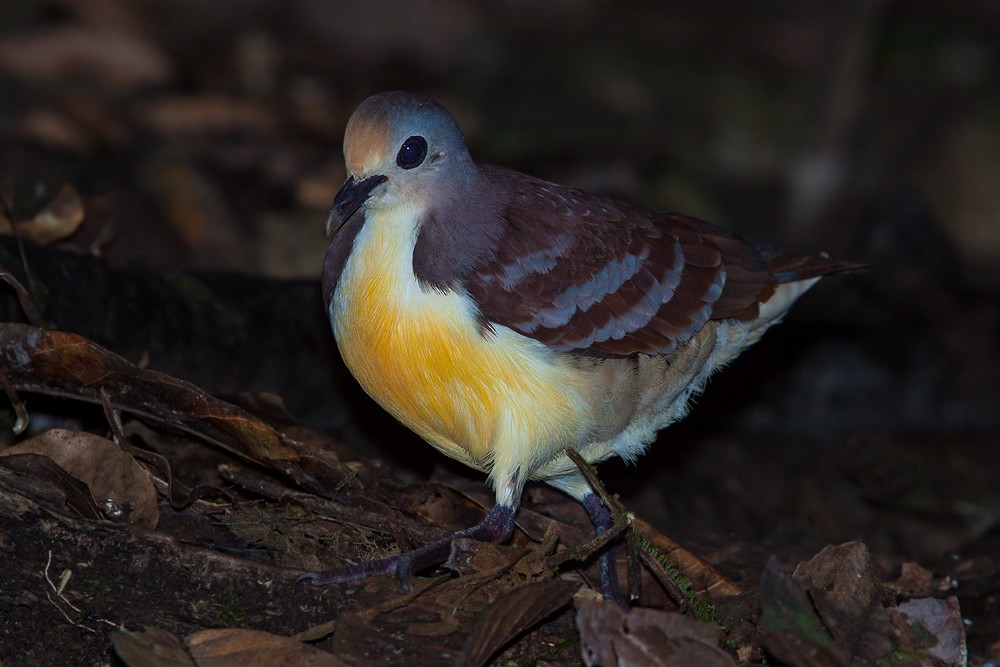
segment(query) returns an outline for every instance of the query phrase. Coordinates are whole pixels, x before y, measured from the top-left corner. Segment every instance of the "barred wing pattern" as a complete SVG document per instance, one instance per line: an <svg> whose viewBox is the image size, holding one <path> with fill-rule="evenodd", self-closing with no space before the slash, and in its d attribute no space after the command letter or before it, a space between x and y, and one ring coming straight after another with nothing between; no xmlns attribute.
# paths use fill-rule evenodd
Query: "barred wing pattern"
<svg viewBox="0 0 1000 667"><path fill-rule="evenodd" d="M575 189L561 186L490 166L487 176L508 195L501 209L503 229L493 254L466 279L466 287L486 322L507 326L556 350L603 357L624 357L639 354L669 354L711 320L731 319L750 320L758 316L760 306L781 282L792 282L849 267L823 258L789 258L768 244L753 241L695 218L649 211Z"/></svg>

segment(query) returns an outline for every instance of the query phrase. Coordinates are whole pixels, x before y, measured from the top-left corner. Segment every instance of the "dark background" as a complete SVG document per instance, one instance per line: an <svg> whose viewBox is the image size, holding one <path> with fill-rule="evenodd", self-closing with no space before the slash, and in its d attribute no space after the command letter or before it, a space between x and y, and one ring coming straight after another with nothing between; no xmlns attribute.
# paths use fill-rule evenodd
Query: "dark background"
<svg viewBox="0 0 1000 667"><path fill-rule="evenodd" d="M78 192L86 213L78 231L55 245L139 272L224 271L293 281L302 299L272 304L262 282L231 283L197 307L214 312L255 304L231 336L213 335L214 314L194 328L182 314L157 325L158 302L146 297L134 317L109 323L99 316L130 296L84 285L74 303L100 322L66 316L58 325L85 333L136 360L152 348L151 365L224 393L274 391L305 422L338 433L416 480L449 463L379 413L337 366L315 283L323 259L325 213L344 178L340 146L349 113L369 93L408 88L434 96L455 114L478 161L502 164L553 180L710 220L800 253L822 252L875 265L866 273L828 278L802 300L785 322L711 384L687 421L668 430L637 466L606 465L604 475L630 508L717 562L808 554L828 543L862 538L888 564L914 559L940 573L958 558L997 553L1000 509L1000 365L1000 3L980 1L686 2L383 0L349 3L316 0L12 1L0 5L0 190L20 221L39 213L66 182ZM242 360L213 367L203 358ZM995 610L995 596L976 603Z"/></svg>

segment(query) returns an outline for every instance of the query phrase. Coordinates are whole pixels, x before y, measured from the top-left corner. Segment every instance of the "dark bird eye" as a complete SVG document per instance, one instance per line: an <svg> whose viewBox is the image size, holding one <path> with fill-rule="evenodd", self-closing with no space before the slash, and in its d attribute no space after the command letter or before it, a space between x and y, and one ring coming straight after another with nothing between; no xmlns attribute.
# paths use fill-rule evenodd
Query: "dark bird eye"
<svg viewBox="0 0 1000 667"><path fill-rule="evenodd" d="M411 169L420 165L426 157L427 153L427 142L422 136L412 136L405 140L399 151L397 158L397 164L404 169Z"/></svg>

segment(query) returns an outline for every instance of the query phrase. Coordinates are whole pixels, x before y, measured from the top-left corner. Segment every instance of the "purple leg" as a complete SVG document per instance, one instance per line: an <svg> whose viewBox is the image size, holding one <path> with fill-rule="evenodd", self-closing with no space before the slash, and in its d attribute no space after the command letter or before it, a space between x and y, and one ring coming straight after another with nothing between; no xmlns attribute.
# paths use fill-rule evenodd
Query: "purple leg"
<svg viewBox="0 0 1000 667"><path fill-rule="evenodd" d="M627 612L629 608L620 586L615 565L618 548L612 542L600 556L599 565L602 593L605 599L614 603ZM584 498L582 503L596 528L596 532L599 536L610 529L613 523L610 513L595 493L588 493Z"/></svg>
<svg viewBox="0 0 1000 667"><path fill-rule="evenodd" d="M297 577L300 582L305 581L315 586L323 586L348 582L374 576L394 575L403 586L408 588L411 575L431 566L441 564L447 560L451 553L453 540L464 538L468 538L495 543L500 543L508 540L513 531L516 508L498 504L478 524L447 537L394 557L360 563L342 569L325 572L306 572Z"/></svg>

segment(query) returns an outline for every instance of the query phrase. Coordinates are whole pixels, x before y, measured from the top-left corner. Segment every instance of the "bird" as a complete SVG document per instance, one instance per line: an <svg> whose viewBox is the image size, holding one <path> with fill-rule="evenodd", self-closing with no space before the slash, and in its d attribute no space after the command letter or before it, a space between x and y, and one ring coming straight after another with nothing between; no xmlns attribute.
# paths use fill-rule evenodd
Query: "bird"
<svg viewBox="0 0 1000 667"><path fill-rule="evenodd" d="M570 447L592 464L617 456L633 463L665 428L686 415L691 397L703 389L708 378L759 339L820 277L857 267L822 256L789 256L772 246L687 215L656 211L473 160L457 122L443 106L419 93L396 91L368 96L348 118L343 145L347 179L335 197L325 229L330 240L323 263L322 290L331 326L343 361L364 390L391 415L443 454L487 474L496 504L477 525L399 556L353 564L337 571L305 573L299 578L320 586L380 575L395 576L405 584L413 574L446 561L456 536L501 543L511 537L523 488L530 479L546 482L582 503L600 535L612 527L612 516L565 451ZM626 608L614 566L612 550L599 559L603 596Z"/></svg>

